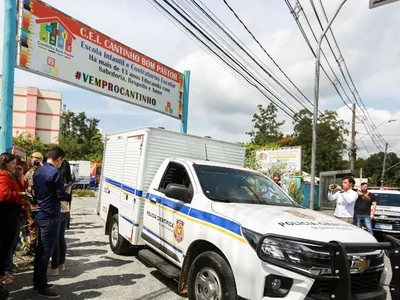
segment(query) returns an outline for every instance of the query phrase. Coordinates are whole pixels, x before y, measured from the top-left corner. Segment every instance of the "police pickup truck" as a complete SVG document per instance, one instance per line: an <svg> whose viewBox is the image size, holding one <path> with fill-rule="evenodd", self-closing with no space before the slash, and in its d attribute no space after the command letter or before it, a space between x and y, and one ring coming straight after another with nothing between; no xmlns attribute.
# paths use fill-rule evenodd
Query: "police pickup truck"
<svg viewBox="0 0 400 300"><path fill-rule="evenodd" d="M179 293L187 294L190 300L211 299L225 300L242 299L335 299L342 300L359 299L380 300L386 299L387 293L380 284L385 280L390 282L392 299L397 299L400 282L399 271L400 241L389 237L386 242L378 243L372 235L357 227L326 215L301 207L267 177L255 171L243 167L245 150L241 145L154 128L144 128L107 136L105 147L97 211L105 223L105 233L109 235L110 248L117 254L121 254L133 247L139 247L139 259L156 268L163 274L177 281ZM387 269L384 262L385 253L389 256L393 271L393 278L387 278Z"/></svg>

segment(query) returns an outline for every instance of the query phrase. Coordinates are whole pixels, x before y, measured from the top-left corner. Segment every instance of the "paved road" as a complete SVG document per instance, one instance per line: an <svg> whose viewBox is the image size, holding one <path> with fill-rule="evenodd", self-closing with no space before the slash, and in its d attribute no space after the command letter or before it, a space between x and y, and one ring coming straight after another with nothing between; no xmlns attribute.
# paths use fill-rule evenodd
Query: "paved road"
<svg viewBox="0 0 400 300"><path fill-rule="evenodd" d="M108 237L104 235L103 222L95 213L96 198L74 198L72 208L72 218L71 229L67 231L67 242L68 246L66 270L61 272L59 277L49 277L49 281L55 284L57 291L61 293L61 299L114 299L141 300L154 299L165 300L186 299L177 293L176 288L177 284L173 281L166 278L153 269L146 267L133 256L117 256L112 253L108 244ZM17 283L12 286L13 291L10 298L16 300L29 300L42 299L32 293L32 271L17 275Z"/></svg>
<svg viewBox="0 0 400 300"><path fill-rule="evenodd" d="M152 299L168 300L185 299L176 293L177 284L173 281L166 279L153 269L146 267L134 257L118 256L112 253L108 244L108 237L103 234L103 221L95 214L96 198L74 198L72 205L72 216L71 229L67 231L67 239L68 249L66 266L67 270L60 272L60 276L54 277L49 277L49 282L54 283L57 291L61 294L61 299L123 299L132 300L139 299L143 300ZM43 299L32 293L32 271L17 276L17 283L11 287L14 291L10 294L10 299L18 300Z"/></svg>

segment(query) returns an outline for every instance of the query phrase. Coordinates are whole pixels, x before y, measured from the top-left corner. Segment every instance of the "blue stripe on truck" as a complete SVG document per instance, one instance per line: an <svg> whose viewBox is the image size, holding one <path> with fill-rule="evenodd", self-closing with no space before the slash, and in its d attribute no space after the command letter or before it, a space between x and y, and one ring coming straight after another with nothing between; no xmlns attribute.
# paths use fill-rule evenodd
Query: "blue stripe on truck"
<svg viewBox="0 0 400 300"><path fill-rule="evenodd" d="M147 199L155 199L158 204L198 220L212 224L220 227L232 232L239 236L242 236L241 232L241 228L240 224L223 217L210 213L196 209L190 207L185 204L178 203L169 199L162 197L149 193L147 193L145 197ZM139 196L138 194L142 195L143 191L138 190L131 187L129 187L109 178L105 177L105 181L110 184L125 191ZM136 193L132 193L133 190ZM126 189L129 188L129 191Z"/></svg>
<svg viewBox="0 0 400 300"><path fill-rule="evenodd" d="M143 193L142 191L128 186L112 179L107 177L105 179L106 183L108 183L116 187L121 189L126 192L137 196L142 197Z"/></svg>

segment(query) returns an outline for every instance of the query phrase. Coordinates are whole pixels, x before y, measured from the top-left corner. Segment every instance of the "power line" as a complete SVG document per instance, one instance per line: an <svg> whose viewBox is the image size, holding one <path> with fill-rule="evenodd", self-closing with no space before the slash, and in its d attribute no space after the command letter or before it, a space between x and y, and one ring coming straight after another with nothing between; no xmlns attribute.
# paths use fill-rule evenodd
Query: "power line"
<svg viewBox="0 0 400 300"><path fill-rule="evenodd" d="M351 88L348 83L342 69L341 65L342 62L351 83L353 87L352 93L356 101L358 102L357 99L356 94L358 97L358 99L361 104L359 105L362 110L364 110L364 114L368 120L369 117L369 119L373 128L379 137L381 137L381 141L385 143L386 142L383 138L382 136L377 130L376 126L373 121L355 85L344 58L332 29L330 29L331 34L340 56L341 64L338 59L337 60L339 67L346 82L350 90L351 90ZM328 23L328 19L322 0L319 0L319 2L326 20ZM313 4L313 0L310 0L312 4Z"/></svg>
<svg viewBox="0 0 400 300"><path fill-rule="evenodd" d="M161 10L165 13L176 23L183 27L186 33L188 33L196 39L196 42L200 42L204 46L222 62L232 70L242 77L248 83L258 90L261 94L269 100L290 117L292 118L295 113L290 107L285 106L281 99L277 96L257 78L245 67L236 60L213 41L213 39L206 34L202 29L197 26L190 20L177 8L172 5L169 1L163 0L163 2L167 4L169 8L173 10L175 14L170 11L156 0L152 0L152 2L156 3ZM177 14L202 36L200 37L174 15ZM212 48L215 48L224 55L218 54L216 50ZM223 56L227 58L232 62L228 62ZM263 89L267 91L270 95L266 94ZM256 83L252 82L250 79L254 80ZM277 103L273 98L274 98L280 103ZM237 64L233 67L232 63ZM243 71L239 71L240 68Z"/></svg>
<svg viewBox="0 0 400 300"><path fill-rule="evenodd" d="M382 150L377 141L376 137L380 137L374 133L373 128L369 123L365 123L364 120L368 121L364 111L363 112L364 115L363 120L360 120L360 117L357 117L363 124L367 132L371 137L374 141L378 149ZM327 35L325 38L336 61L343 77L357 104L358 103L357 98L355 98L354 94L348 82L334 51L331 46ZM314 37L315 41L318 41L307 15L302 6L299 0L296 0L302 11L306 21ZM335 76L338 83L342 89L350 103L352 103L343 86L330 65L328 60L322 50L321 52L330 67L332 72ZM321 22L312 0L310 0L312 6L316 15L317 20L322 30L323 30L323 26ZM372 135L368 130L365 125L368 125L372 131ZM328 19L325 11L325 17L328 23ZM333 31L331 27L330 31L333 36ZM338 45L336 42L336 47L340 50ZM344 61L342 54L341 57Z"/></svg>
<svg viewBox="0 0 400 300"><path fill-rule="evenodd" d="M285 1L301 33L312 53L316 57L315 52L305 32L303 27L298 18L298 13L302 10L306 22L316 42L318 41L314 31L308 18L302 6L298 0L296 0L296 6L297 12L290 3L289 0L285 0ZM352 103L344 88L328 60L323 50L321 50L321 54L322 54L330 69L335 77L336 84L327 73L324 67L321 64L321 68L335 89L342 101L347 107L350 111L352 109L349 105L344 99L339 90L337 86L338 85L340 86L349 102ZM371 134L365 124L363 119L362 121L358 115L357 119L363 123L366 130L368 134L370 134L374 142L378 149L382 150L382 147L378 143L375 138L376 137ZM326 37L327 41L329 39Z"/></svg>
<svg viewBox="0 0 400 300"><path fill-rule="evenodd" d="M268 52L258 40L254 35L252 32L241 19L235 11L229 4L226 0L223 0L224 3L246 30L263 51L275 65L280 71L296 89L307 101L308 102L313 106L313 104L304 94L295 84L281 68Z"/></svg>
<svg viewBox="0 0 400 300"><path fill-rule="evenodd" d="M309 111L310 111L291 91L281 83L280 83L278 79L273 76L274 74L258 59L256 55L249 50L241 43L239 38L235 36L235 38L222 27L223 26L225 27L222 22L218 18L215 17L215 15L211 16L211 12L200 0L199 2L206 8L204 9L194 0L190 0L200 11L203 14L220 30L227 36L230 41L242 51L243 51L246 57L242 56L242 60L246 61L246 58L250 58L253 62L277 84L297 102L303 107ZM195 10L191 10L190 6L188 5L187 1L182 1L183 5L187 8L184 11L190 10L196 14ZM222 24L222 26L216 22L217 19ZM224 40L222 36L220 34L220 39ZM237 51L233 49L233 51L237 53ZM207 11L206 10L210 11L210 15ZM174 0L171 1L176 4Z"/></svg>

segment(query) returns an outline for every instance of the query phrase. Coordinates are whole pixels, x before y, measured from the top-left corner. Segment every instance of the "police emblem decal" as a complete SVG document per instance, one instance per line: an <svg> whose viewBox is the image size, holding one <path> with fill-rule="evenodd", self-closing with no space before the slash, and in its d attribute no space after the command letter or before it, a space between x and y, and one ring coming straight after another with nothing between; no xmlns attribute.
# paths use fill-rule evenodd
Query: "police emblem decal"
<svg viewBox="0 0 400 300"><path fill-rule="evenodd" d="M176 222L174 230L174 236L177 242L179 243L183 240L184 236L184 222L182 220L178 219Z"/></svg>

